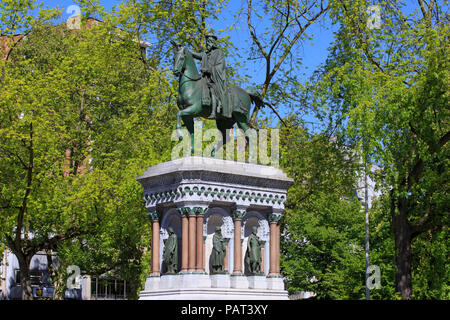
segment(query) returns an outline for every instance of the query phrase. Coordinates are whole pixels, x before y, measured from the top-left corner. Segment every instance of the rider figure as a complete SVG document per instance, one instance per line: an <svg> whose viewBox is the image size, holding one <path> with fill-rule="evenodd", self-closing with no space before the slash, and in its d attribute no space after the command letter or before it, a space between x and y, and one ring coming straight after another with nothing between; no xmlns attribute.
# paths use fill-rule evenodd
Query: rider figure
<svg viewBox="0 0 450 320"><path fill-rule="evenodd" d="M224 53L217 45L217 36L211 32L206 35L206 52L199 53L191 52L194 58L201 60L202 81L206 81L206 85L202 91L202 105L211 105L212 112L209 118L216 119L216 112L227 118L231 118L231 110L229 101L228 88L226 77L226 65Z"/></svg>

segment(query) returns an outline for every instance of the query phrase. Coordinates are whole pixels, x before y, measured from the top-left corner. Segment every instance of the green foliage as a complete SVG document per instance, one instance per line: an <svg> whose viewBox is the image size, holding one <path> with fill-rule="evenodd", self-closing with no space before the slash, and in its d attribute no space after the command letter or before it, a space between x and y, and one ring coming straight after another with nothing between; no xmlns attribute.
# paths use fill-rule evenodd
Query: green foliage
<svg viewBox="0 0 450 320"><path fill-rule="evenodd" d="M65 278L65 266L72 264L78 265L88 274L98 274L117 268L120 275L131 283L136 295L141 284L140 273L149 273L140 262L148 259L145 255L148 244L148 221L142 201L142 188L135 179L148 166L169 159L171 143L170 138L175 106L167 103L173 93L163 74L156 70L150 73L132 36L105 23L93 28L83 28L75 32L65 29L65 25L36 24L26 39L12 51L10 60L4 62L5 74L0 101L2 107L0 111L0 178L1 242L6 243L15 254L32 254L39 250L56 250L61 264L56 277Z"/></svg>
<svg viewBox="0 0 450 320"><path fill-rule="evenodd" d="M414 288L413 295L413 299L431 299L450 300L450 286L449 288L450 278L449 265L450 265L448 248L449 242L448 230L445 229L437 233L433 233L429 231L420 235L414 242L413 249L416 253L413 262L414 268L412 272Z"/></svg>
<svg viewBox="0 0 450 320"><path fill-rule="evenodd" d="M301 121L293 116L286 119L288 126L280 131L281 167L296 181L289 192L282 238L282 271L288 279L288 291L312 291L320 298L343 299L364 299L364 218L360 204L353 195L360 166L355 156L357 150L363 160L380 166L376 179L383 194L370 211L370 261L381 268L381 290L371 290L372 299L398 299L398 236L402 233L394 223L399 215L408 227L412 252L413 299L448 299L448 222L449 122L449 93L448 14L440 4L419 2L419 10L407 14L401 1L380 2L382 21L380 30L367 28L369 0L351 0L329 2L247 1L247 19L252 44L249 58L262 60L266 67L265 81L258 88L275 103L298 103L313 110L328 130L323 134L308 133ZM60 266L55 270L54 281L62 295L67 275L64 270L71 264L79 265L86 274L97 275L113 272L131 283L134 299L149 272L149 224L142 201L142 188L135 180L147 167L170 159L172 129L174 125L176 86L166 70L172 58L169 40L174 39L198 52L204 48L204 36L211 28L210 23L222 19L227 1L142 1L126 0L106 13L98 1L77 0L83 12L81 30L68 31L64 24L56 26L47 23L62 13L56 9L44 9L34 1L8 0L0 3L0 32L9 37L21 32L27 35L12 50L8 60L1 60L0 99L0 246L6 246L19 257L31 256L38 250L57 251ZM310 24L323 18L328 12L332 22L340 26L326 62L315 74L311 82L301 85L297 71L302 62L296 50L302 42L313 39L306 31ZM93 14L104 22L87 29L85 24ZM271 126L268 119L256 119L257 109L251 119L261 127ZM140 40L150 41L152 45L144 55L138 45ZM231 53L233 46L225 36L220 45ZM230 66L229 77L246 78ZM211 121L205 121L205 128L211 127Z"/></svg>
<svg viewBox="0 0 450 320"><path fill-rule="evenodd" d="M370 264L378 266L380 269L381 277L380 282L381 288L377 289L375 288L370 291L370 298L373 300L396 300L400 298L395 291L395 274L396 270L395 265L395 246L390 216L385 214L389 209L389 197L382 195L379 199L375 199L369 212L369 219L370 233L369 237L370 241Z"/></svg>
<svg viewBox="0 0 450 320"><path fill-rule="evenodd" d="M364 215L361 211L361 204L353 195L356 184L356 171L358 164L355 160L351 151L324 135L311 134L292 116L288 121L290 127L281 129L281 166L295 181L293 186L289 189L284 224L284 235L282 245L282 271L288 279L287 285L289 292L304 291L314 292L321 299L364 299L365 278L364 241Z"/></svg>
<svg viewBox="0 0 450 320"><path fill-rule="evenodd" d="M409 299L411 294L408 248L412 245L413 263L418 262L419 246L415 241L423 243L424 239L414 240L425 231L440 232L448 220L448 195L447 191L449 166L449 111L448 98L449 90L448 15L440 4L433 2L429 4L419 1L420 11L407 14L403 3L379 2L383 19L380 28L367 28L368 14L366 10L370 3L366 1L346 1L341 4L335 2L331 11L332 22L340 24L340 29L330 50L330 57L316 75L317 79L311 89L312 95L311 103L329 119L330 128L336 128L349 143L361 146L363 160L378 164L381 168L375 177L379 188L385 191L390 202L384 214L389 212L393 234L385 235L395 237L397 275L396 286L404 298ZM441 268L441 277L445 277Z"/></svg>

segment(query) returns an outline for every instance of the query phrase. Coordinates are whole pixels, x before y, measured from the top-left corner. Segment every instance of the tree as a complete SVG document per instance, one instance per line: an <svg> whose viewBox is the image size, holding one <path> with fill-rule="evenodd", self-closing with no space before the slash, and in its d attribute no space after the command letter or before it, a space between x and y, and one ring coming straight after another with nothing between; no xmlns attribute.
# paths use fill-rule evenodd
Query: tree
<svg viewBox="0 0 450 320"><path fill-rule="evenodd" d="M326 63L317 73L318 80L314 84L312 103L330 117L333 128L342 129L349 141L361 144L364 161L368 163L374 162L380 165L382 170L377 177L378 184L389 199L389 210L395 245L396 273L396 290L403 299L412 299L412 264L414 260L414 240L422 237L424 233L438 233L447 228L448 214L448 195L444 188L448 184L449 128L448 88L449 78L448 37L449 31L448 16L440 5L432 0L428 3L418 0L420 10L407 15L401 2L380 2L379 7L383 14L380 29L367 23L372 18L366 1L355 2L345 1L331 8L330 14L334 22L340 23L341 27Z"/></svg>
<svg viewBox="0 0 450 320"><path fill-rule="evenodd" d="M281 130L281 150L280 165L294 180L294 184L289 190L283 224L282 253L282 269L288 280L287 287L290 293L298 291L310 291L315 293L319 299L359 299L364 297L364 216L361 212L361 204L354 195L357 182L358 163L353 151L340 144L336 139L320 134L308 132L294 116L285 120L289 125Z"/></svg>
<svg viewBox="0 0 450 320"><path fill-rule="evenodd" d="M260 86L262 100L267 96L272 97L280 101L287 101L294 98L299 85L296 72L296 67L301 64L301 60L295 53L296 48L303 40L312 38L307 33L308 28L325 16L329 8L327 2L322 0L306 1L262 1L256 5L252 0L247 0L247 24L253 45L251 49L253 59L262 59L265 66L265 76L264 81ZM256 124L256 119L261 106L257 105L253 111L250 120L252 124ZM258 31L256 25L266 25L265 31ZM286 88L294 88L294 92L288 92ZM276 73L281 73L281 77L277 78ZM289 66L285 67L287 61L290 61Z"/></svg>
<svg viewBox="0 0 450 320"><path fill-rule="evenodd" d="M76 242L84 243L94 251L102 247L111 250L87 272L109 261L122 266L123 274L127 273L127 264L139 264L145 249L146 238L145 209L137 199L141 199L141 189L135 178L146 167L170 156L170 122L174 105L165 105L172 93L169 85L160 85L162 77L157 70L150 74L142 60L140 48L133 35L119 30L106 22L91 29L84 29L73 32L65 29L65 25L34 24L31 32L11 54L10 59L3 62L5 74L0 95L0 180L1 240L19 259L24 299L32 299L29 272L30 259L37 251L60 250L61 263L74 264L81 259L63 259L65 249L76 246ZM59 277L63 277L65 269L61 267Z"/></svg>

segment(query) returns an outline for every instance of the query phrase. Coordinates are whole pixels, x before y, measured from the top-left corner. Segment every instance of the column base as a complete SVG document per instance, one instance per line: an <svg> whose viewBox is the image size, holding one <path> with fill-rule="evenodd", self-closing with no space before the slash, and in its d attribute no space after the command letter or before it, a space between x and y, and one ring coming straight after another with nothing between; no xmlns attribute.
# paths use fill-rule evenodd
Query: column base
<svg viewBox="0 0 450 320"><path fill-rule="evenodd" d="M210 276L211 282L211 287L214 288L229 288L230 286L230 276L226 274L215 274Z"/></svg>
<svg viewBox="0 0 450 320"><path fill-rule="evenodd" d="M248 278L247 276L248 282L248 287L251 289L267 289L268 285L267 278L264 276L249 276Z"/></svg>
<svg viewBox="0 0 450 320"><path fill-rule="evenodd" d="M266 278L267 288L269 290L284 290L284 282L282 277L280 276L269 276Z"/></svg>
<svg viewBox="0 0 450 320"><path fill-rule="evenodd" d="M205 273L199 274L201 273L186 273L181 275L179 282L180 282L178 287L176 288L210 288L211 286L211 281L210 277L206 274Z"/></svg>
<svg viewBox="0 0 450 320"><path fill-rule="evenodd" d="M178 279L179 279L177 275L162 275L160 278L159 288L162 289L166 289L176 287L178 284Z"/></svg>
<svg viewBox="0 0 450 320"><path fill-rule="evenodd" d="M145 286L145 291L158 290L159 290L160 286L160 277L158 276L150 275L150 276L146 278Z"/></svg>
<svg viewBox="0 0 450 320"><path fill-rule="evenodd" d="M243 274L233 273L230 278L230 287L233 288L245 288L245 289L249 287L249 284L247 278Z"/></svg>

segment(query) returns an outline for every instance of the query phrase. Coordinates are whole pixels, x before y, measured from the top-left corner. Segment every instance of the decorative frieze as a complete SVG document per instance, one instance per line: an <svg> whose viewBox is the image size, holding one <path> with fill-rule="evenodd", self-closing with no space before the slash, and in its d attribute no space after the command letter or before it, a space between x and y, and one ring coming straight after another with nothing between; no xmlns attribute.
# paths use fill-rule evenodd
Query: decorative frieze
<svg viewBox="0 0 450 320"><path fill-rule="evenodd" d="M155 192L149 192L144 194L144 199L147 207L150 207L170 202L190 201L194 201L200 198L208 202L217 201L225 201L239 203L246 203L249 205L271 206L276 205L281 206L285 204L286 198L285 194L278 192L253 192L240 188L223 188L203 185L189 184L166 190Z"/></svg>

